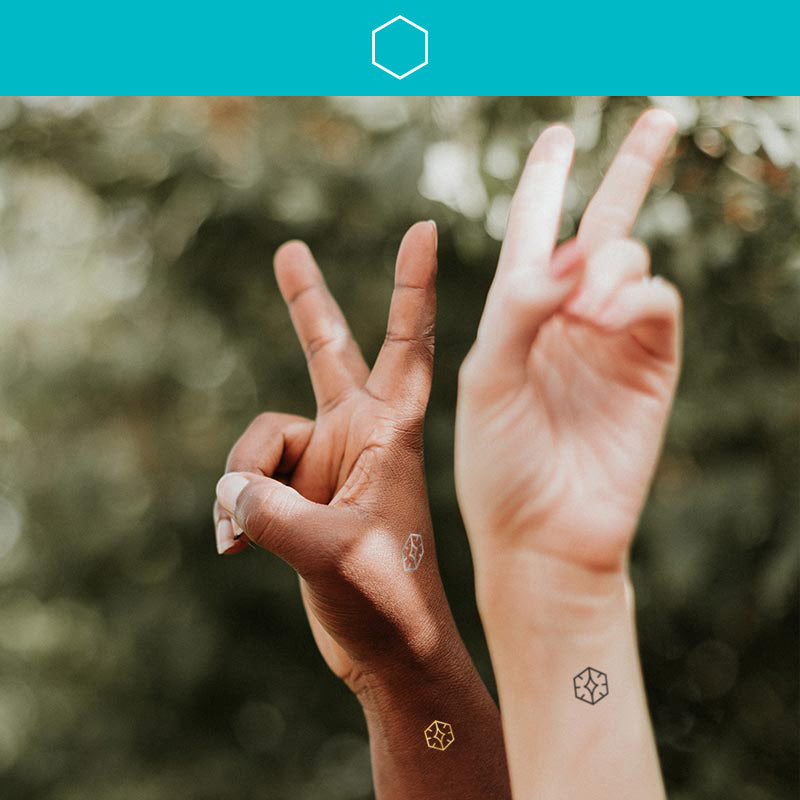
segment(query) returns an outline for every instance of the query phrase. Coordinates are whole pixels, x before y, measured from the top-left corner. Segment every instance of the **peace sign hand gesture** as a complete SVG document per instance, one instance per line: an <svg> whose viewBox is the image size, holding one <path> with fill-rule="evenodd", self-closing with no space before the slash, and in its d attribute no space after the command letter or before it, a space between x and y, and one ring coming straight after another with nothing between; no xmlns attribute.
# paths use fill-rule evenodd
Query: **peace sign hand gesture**
<svg viewBox="0 0 800 800"><path fill-rule="evenodd" d="M585 212L576 239L555 249L563 198L575 142L569 129L555 125L544 132L533 148L513 200L507 233L476 341L461 370L456 431L456 476L460 502L469 533L479 575L492 571L495 556L542 555L593 570L621 572L655 466L678 375L680 301L676 290L663 279L650 277L648 250L629 236L640 207L676 128L668 112L653 109L642 115L626 139Z"/></svg>
<svg viewBox="0 0 800 800"><path fill-rule="evenodd" d="M329 667L359 696L369 726L376 796L384 800L423 796L436 799L510 797L498 710L478 676L456 628L439 576L426 490L422 446L423 421L431 384L435 309L436 227L429 222L414 224L400 244L386 338L370 372L307 247L296 241L283 246L274 257L277 279L305 353L317 404L316 420L271 412L257 417L232 450L217 490L217 539L219 552L239 552L248 540L275 553L296 569L314 638ZM447 720L455 728L458 745L446 760L427 760L425 731L434 719ZM235 541L232 519L245 533Z"/></svg>

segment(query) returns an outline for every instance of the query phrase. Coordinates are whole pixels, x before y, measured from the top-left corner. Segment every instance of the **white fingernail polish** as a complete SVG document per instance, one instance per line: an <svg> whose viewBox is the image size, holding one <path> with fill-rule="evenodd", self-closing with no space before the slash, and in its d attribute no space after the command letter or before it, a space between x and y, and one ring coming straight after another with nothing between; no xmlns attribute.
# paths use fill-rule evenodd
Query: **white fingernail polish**
<svg viewBox="0 0 800 800"><path fill-rule="evenodd" d="M235 514L237 500L242 491L248 484L248 479L239 473L228 473L221 478L218 483L216 489L216 493L220 504L231 514Z"/></svg>
<svg viewBox="0 0 800 800"><path fill-rule="evenodd" d="M222 554L234 544L234 531L230 520L224 519L219 521L216 527L216 537L217 553Z"/></svg>

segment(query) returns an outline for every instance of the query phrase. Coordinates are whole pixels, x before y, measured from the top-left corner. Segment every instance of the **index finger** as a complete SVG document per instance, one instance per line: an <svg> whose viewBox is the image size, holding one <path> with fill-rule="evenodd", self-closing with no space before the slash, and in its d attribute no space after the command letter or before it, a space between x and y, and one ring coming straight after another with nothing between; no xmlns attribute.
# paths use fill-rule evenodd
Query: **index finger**
<svg viewBox="0 0 800 800"><path fill-rule="evenodd" d="M291 318L307 360L308 369L319 411L323 412L330 409L350 391L364 385L368 372L366 364L338 305L330 293L320 270L307 246L303 242L293 241L283 245L275 254L275 273L281 293L289 309Z"/></svg>
<svg viewBox="0 0 800 800"><path fill-rule="evenodd" d="M512 201L506 233L498 266L497 277L501 276L517 267L529 267L534 264L547 265L554 248L559 228L564 194L574 150L574 135L565 125L555 125L545 130L540 136L532 149Z"/></svg>
<svg viewBox="0 0 800 800"><path fill-rule="evenodd" d="M549 269L559 229L562 205L574 149L574 135L563 124L548 128L542 133L532 149L513 200L506 234L494 279L490 288L477 334L498 357L518 366L517 376L523 373L525 357L540 325L550 316L561 301L561 296L570 282L562 280Z"/></svg>
<svg viewBox="0 0 800 800"><path fill-rule="evenodd" d="M612 162L600 186L588 204L580 224L577 239L587 252L594 250L607 241L627 236L633 227L654 176L663 159L677 126L675 118L665 110L654 108L644 112L638 119L624 141Z"/></svg>

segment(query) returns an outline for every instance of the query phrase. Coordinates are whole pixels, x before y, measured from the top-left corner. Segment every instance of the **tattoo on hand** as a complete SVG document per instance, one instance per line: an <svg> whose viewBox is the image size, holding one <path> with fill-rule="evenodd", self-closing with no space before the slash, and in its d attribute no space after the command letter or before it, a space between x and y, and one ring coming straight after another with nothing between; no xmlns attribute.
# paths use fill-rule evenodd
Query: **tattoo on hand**
<svg viewBox="0 0 800 800"><path fill-rule="evenodd" d="M443 751L447 749L454 741L454 733L452 727L449 723L437 720L434 720L424 731L427 746L431 749Z"/></svg>
<svg viewBox="0 0 800 800"><path fill-rule="evenodd" d="M423 540L421 535L412 533L408 537L402 549L402 561L404 571L414 571L418 568L424 554L424 549Z"/></svg>

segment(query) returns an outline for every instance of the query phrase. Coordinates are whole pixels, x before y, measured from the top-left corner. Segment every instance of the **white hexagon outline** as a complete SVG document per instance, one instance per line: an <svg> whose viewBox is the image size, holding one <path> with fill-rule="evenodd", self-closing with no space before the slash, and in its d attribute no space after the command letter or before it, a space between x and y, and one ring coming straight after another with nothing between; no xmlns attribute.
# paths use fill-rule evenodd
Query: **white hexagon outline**
<svg viewBox="0 0 800 800"><path fill-rule="evenodd" d="M398 15L372 31L372 64L396 78L396 79L401 80L414 72L428 64L428 31L402 15ZM425 45L425 61L401 75L399 75L376 61L376 33L400 20L416 28L424 33Z"/></svg>
<svg viewBox="0 0 800 800"><path fill-rule="evenodd" d="M405 572L416 571L420 565L425 553L423 535L416 533L410 533L406 539L401 550L401 557L403 569ZM419 545L421 552L415 566L406 566L407 557L405 555L405 551L406 545L415 537L419 538Z"/></svg>

